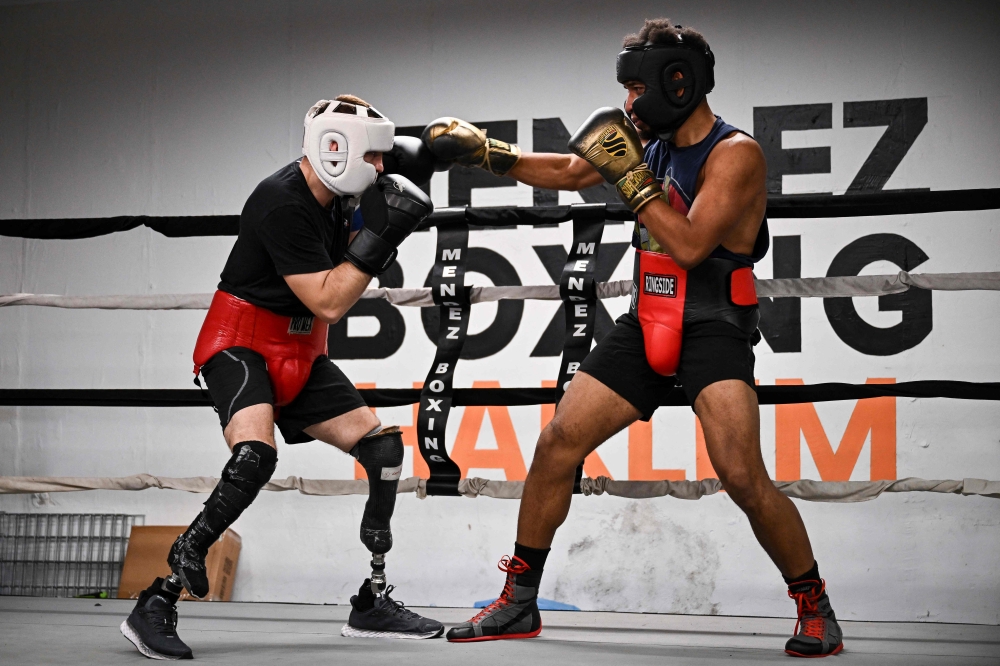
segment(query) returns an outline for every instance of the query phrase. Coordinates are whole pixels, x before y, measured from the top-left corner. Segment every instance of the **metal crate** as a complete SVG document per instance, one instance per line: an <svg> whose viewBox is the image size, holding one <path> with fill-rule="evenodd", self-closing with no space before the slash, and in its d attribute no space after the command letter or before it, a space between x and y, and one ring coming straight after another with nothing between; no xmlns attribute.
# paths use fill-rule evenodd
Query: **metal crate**
<svg viewBox="0 0 1000 666"><path fill-rule="evenodd" d="M49 597L69 597L106 594L110 598L116 597L123 563L132 525L144 525L144 516L119 514L68 514L38 513L20 514L0 512L0 595L15 595Z"/></svg>

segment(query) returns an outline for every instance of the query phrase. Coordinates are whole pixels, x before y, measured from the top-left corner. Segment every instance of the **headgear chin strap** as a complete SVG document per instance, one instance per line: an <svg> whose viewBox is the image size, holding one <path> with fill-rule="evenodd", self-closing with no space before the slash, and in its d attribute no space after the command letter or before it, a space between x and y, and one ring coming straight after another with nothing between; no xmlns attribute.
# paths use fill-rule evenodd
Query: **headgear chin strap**
<svg viewBox="0 0 1000 666"><path fill-rule="evenodd" d="M710 48L698 46L681 41L675 44L652 44L648 42L641 46L626 48L617 57L617 80L623 84L629 81L639 81L645 85L646 91L634 100L632 108L636 116L645 123L661 140L670 140L677 129L687 120L704 98L714 87L714 70L715 58ZM675 80L674 75L679 72L682 77ZM682 88L683 94L676 94Z"/></svg>
<svg viewBox="0 0 1000 666"><path fill-rule="evenodd" d="M374 109L349 102L320 100L309 109L304 120L303 153L308 159L314 171L327 188L339 196L357 196L366 190L375 180L378 174L375 166L364 161L364 155L369 152L388 152L393 146L395 125ZM332 142L337 142L337 150L330 150Z"/></svg>

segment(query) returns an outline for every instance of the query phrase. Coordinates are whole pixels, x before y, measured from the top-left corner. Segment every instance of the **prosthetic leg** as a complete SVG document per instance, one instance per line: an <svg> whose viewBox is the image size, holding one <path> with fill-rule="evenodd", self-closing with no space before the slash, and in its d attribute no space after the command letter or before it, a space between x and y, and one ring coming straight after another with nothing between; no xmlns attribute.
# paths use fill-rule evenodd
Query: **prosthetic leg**
<svg viewBox="0 0 1000 666"><path fill-rule="evenodd" d="M389 596L395 586L387 585L385 573L385 555L392 547L390 520L393 513L404 452L401 432L397 427L378 430L361 439L350 453L365 468L369 483L369 493L360 527L360 540L372 554L370 578L365 580L358 593L351 598L352 608L348 622L342 629L342 635L347 637L421 639L440 636L444 629L442 623L417 615Z"/></svg>
<svg viewBox="0 0 1000 666"><path fill-rule="evenodd" d="M372 554L370 586L372 594L376 597L382 597L387 587L385 573L385 554L392 548L392 538L390 526L403 459L404 447L400 430L394 426L368 435L360 440L350 453L365 469L369 483L369 493L360 527L360 540Z"/></svg>
<svg viewBox="0 0 1000 666"><path fill-rule="evenodd" d="M263 442L247 441L235 444L231 458L224 468L221 479L206 502L203 510L184 533L175 542L168 556L168 562L173 573L163 581L163 591L178 595L181 587L186 588L195 597L202 598L208 593L209 587L205 565L208 549L254 500L262 487L270 480L277 464L277 453L273 447Z"/></svg>

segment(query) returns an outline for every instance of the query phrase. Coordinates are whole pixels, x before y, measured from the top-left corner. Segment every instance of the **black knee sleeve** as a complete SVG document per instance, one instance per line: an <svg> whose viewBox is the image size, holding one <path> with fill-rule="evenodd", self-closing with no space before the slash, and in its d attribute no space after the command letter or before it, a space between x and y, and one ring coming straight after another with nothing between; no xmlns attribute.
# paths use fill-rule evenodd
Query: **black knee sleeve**
<svg viewBox="0 0 1000 666"><path fill-rule="evenodd" d="M369 482L369 496L361 522L360 537L363 544L374 554L384 554L392 548L392 538L390 528L390 520L393 513L397 490L404 454L402 435L397 429L390 429L361 439L350 453L365 469Z"/></svg>
<svg viewBox="0 0 1000 666"><path fill-rule="evenodd" d="M257 441L246 441L235 444L232 456L224 468L221 479L206 502L202 516L205 526L218 538L241 514L253 501L261 489L270 479L275 469L277 461L277 453L273 446Z"/></svg>
<svg viewBox="0 0 1000 666"><path fill-rule="evenodd" d="M255 497L258 492L270 479L276 467L277 459L277 453L275 448L265 443L257 441L245 441L234 445L233 454L222 472L222 480L231 484L240 490Z"/></svg>

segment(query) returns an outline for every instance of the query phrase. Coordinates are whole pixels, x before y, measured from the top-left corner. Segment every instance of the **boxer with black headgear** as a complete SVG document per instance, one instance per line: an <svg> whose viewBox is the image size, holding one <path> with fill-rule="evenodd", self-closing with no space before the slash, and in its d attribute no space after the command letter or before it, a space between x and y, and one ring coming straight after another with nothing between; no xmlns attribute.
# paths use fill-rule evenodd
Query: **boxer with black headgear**
<svg viewBox="0 0 1000 666"><path fill-rule="evenodd" d="M638 419L649 421L662 395L680 383L702 424L708 455L730 498L746 513L755 535L782 574L797 605L799 621L784 649L794 656L819 657L838 653L843 647L841 631L826 594L803 522L793 503L775 489L762 460L759 437L759 413L753 373L759 315L751 268L768 250L766 168L762 151L753 138L714 115L705 96L714 88L714 56L702 34L659 19L647 21L640 33L627 37L617 64L617 76L628 92L624 110L608 107L596 110L569 140L570 154L523 153L517 146L487 138L484 131L450 116L430 123L421 136L437 157L507 175L536 188L577 191L608 181L636 214L634 279L631 309L584 360L539 439L522 495L514 555L500 560L507 577L501 596L469 621L448 631L448 640L460 642L535 637L542 629L536 600L543 569L554 534L568 514L577 467L600 444Z"/></svg>
<svg viewBox="0 0 1000 666"><path fill-rule="evenodd" d="M319 100L304 119L303 156L259 183L241 213L239 233L194 349L194 372L204 377L232 455L201 512L172 546L167 559L172 573L143 591L133 612L121 625L122 633L147 657L166 659L192 658L192 652L176 634L176 604L183 589L200 599L210 592L205 563L208 550L248 507L271 478L279 461L273 432L276 424L289 445L319 439L353 456L366 471L370 492L360 523L360 539L372 556L372 574L351 599L352 610L342 635L360 637L425 638L440 636L444 625L413 613L391 598L385 577L385 555L392 547L391 523L405 447L398 427L383 427L351 382L327 355L328 326L343 317L375 276L383 274L395 260L398 247L434 207L419 186L427 183L436 163L430 152L412 141L394 145L394 124L361 99L342 95L334 100ZM391 154L396 174L383 173L383 154ZM398 173L403 170L419 180L416 184Z"/></svg>
<svg viewBox="0 0 1000 666"><path fill-rule="evenodd" d="M637 45L628 46L618 55L616 71L618 83L642 82L644 90L631 104L632 111L645 122L656 136L663 141L670 141L674 133L692 115L715 85L714 74L715 57L705 40L690 39L686 42L682 33L678 31L676 43L657 43L650 41Z"/></svg>

